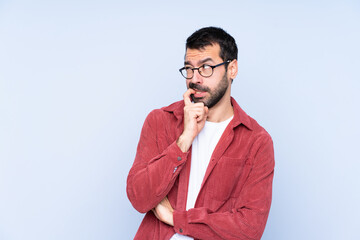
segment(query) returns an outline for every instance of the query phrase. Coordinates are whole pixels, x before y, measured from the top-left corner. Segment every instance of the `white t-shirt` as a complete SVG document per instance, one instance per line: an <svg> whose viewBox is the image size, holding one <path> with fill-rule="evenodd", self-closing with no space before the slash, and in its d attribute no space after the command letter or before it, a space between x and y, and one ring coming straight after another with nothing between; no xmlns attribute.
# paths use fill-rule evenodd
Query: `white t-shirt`
<svg viewBox="0 0 360 240"><path fill-rule="evenodd" d="M192 144L190 177L189 178L189 183L187 199L186 210L194 208L196 200L200 190L210 159L215 148L219 140L230 121L232 120L233 116L225 121L219 123L206 121L204 127L200 132L195 138ZM192 240L193 238L175 233L170 240Z"/></svg>

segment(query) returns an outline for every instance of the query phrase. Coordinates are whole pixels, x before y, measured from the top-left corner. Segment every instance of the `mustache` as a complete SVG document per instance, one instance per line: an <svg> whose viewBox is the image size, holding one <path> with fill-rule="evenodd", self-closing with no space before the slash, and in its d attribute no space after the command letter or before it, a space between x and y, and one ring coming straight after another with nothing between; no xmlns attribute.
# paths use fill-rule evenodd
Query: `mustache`
<svg viewBox="0 0 360 240"><path fill-rule="evenodd" d="M199 85L199 84L194 83L190 82L189 84L189 88L193 89L196 90L194 89L205 92L209 92L210 90L208 87Z"/></svg>

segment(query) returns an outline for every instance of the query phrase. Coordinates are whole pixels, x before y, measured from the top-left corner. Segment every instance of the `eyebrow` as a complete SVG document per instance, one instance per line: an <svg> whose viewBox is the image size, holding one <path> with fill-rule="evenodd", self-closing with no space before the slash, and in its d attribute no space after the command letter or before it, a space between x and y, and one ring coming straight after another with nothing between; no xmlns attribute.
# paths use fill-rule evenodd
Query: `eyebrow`
<svg viewBox="0 0 360 240"><path fill-rule="evenodd" d="M212 58L208 57L210 58L206 58L204 59L199 61L199 65L200 65L208 61L214 62ZM185 61L184 64L185 65L192 65L189 61Z"/></svg>

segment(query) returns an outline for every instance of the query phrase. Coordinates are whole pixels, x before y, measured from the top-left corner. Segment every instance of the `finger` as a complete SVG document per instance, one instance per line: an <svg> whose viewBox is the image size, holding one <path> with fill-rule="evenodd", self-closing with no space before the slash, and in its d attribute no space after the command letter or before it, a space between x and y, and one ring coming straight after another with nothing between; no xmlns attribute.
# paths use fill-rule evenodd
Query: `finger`
<svg viewBox="0 0 360 240"><path fill-rule="evenodd" d="M201 112L197 112L197 121L199 122L205 119L205 120L207 119L208 111L208 107L204 106L206 107L204 107L199 111Z"/></svg>
<svg viewBox="0 0 360 240"><path fill-rule="evenodd" d="M208 115L208 111L209 111L207 106L204 107L204 112L202 116L204 117L202 118L206 120Z"/></svg>
<svg viewBox="0 0 360 240"><path fill-rule="evenodd" d="M205 118L206 120L206 116L205 115L201 115L199 116L198 116L196 120L198 121L196 122L200 122L204 120Z"/></svg>
<svg viewBox="0 0 360 240"><path fill-rule="evenodd" d="M204 112L204 106L202 105L197 105L193 104L189 106L186 106L184 107L184 111L188 113L194 112L196 113L200 112Z"/></svg>
<svg viewBox="0 0 360 240"><path fill-rule="evenodd" d="M192 109L187 111L188 114L190 118L198 118L200 116L204 115L204 110L202 107L201 109L199 108L197 109Z"/></svg>
<svg viewBox="0 0 360 240"><path fill-rule="evenodd" d="M185 106L191 105L192 104L191 100L190 95L195 93L195 90L194 90L190 88L184 93L183 97L184 99Z"/></svg>
<svg viewBox="0 0 360 240"><path fill-rule="evenodd" d="M207 106L204 107L205 113L206 117L208 114L209 109L208 108Z"/></svg>
<svg viewBox="0 0 360 240"><path fill-rule="evenodd" d="M162 205L166 205L169 201L167 197L165 197L161 202Z"/></svg>
<svg viewBox="0 0 360 240"><path fill-rule="evenodd" d="M169 200L166 196L162 201L163 204L166 208L172 212L173 212L173 209Z"/></svg>
<svg viewBox="0 0 360 240"><path fill-rule="evenodd" d="M193 106L204 108L204 106L205 106L203 102L196 102L198 103L194 103Z"/></svg>
<svg viewBox="0 0 360 240"><path fill-rule="evenodd" d="M159 218L155 209L156 208L152 209L152 211L157 218Z"/></svg>
<svg viewBox="0 0 360 240"><path fill-rule="evenodd" d="M196 119L198 123L199 122L200 122L204 120L205 118L206 120L206 116L203 114L199 115L198 115Z"/></svg>

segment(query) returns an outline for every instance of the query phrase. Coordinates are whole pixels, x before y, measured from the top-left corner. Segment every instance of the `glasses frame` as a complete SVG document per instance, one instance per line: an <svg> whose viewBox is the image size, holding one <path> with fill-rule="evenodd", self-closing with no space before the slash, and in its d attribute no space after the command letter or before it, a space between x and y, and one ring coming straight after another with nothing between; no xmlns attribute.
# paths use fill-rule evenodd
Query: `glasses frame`
<svg viewBox="0 0 360 240"><path fill-rule="evenodd" d="M229 60L225 61L219 64L212 66L213 65L204 64L201 66L197 68L183 67L179 69L179 71L184 78L186 79L190 79L194 77L195 70L198 70L199 74L203 77L207 78L212 76L214 72L214 69L217 67L221 66L225 64L229 64L232 60ZM211 75L207 76L203 76L200 69L204 67L204 65L206 65L212 68L212 72ZM191 69L193 74L192 75L191 77L185 77L182 72L184 69L188 69L187 68Z"/></svg>

